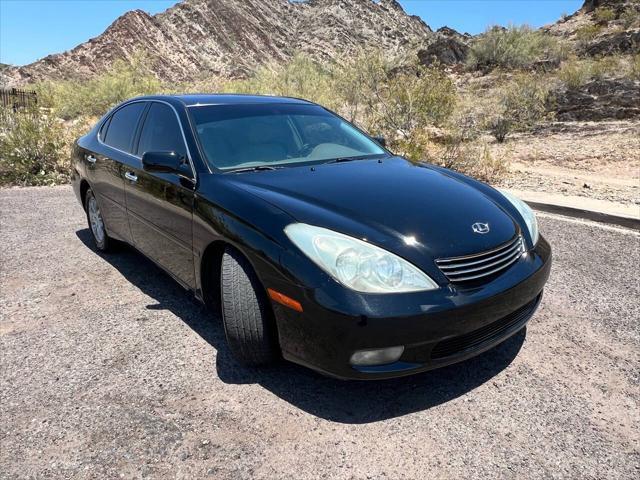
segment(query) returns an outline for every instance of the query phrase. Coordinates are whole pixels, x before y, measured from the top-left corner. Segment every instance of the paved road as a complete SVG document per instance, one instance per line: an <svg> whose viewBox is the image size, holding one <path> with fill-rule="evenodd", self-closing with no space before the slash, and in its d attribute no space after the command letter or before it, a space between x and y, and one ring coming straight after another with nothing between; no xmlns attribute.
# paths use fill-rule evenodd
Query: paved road
<svg viewBox="0 0 640 480"><path fill-rule="evenodd" d="M552 217L541 218L541 229L554 246L555 264L543 304L526 331L497 348L463 364L409 378L385 382L347 383L328 379L287 363L261 372L242 369L229 357L220 324L152 264L131 250L108 256L97 255L88 245L89 237L82 212L68 187L0 190L1 311L0 477L7 478L283 478L457 478L637 478L640 466L640 327L640 289L637 272L640 265L640 238L636 233Z"/></svg>

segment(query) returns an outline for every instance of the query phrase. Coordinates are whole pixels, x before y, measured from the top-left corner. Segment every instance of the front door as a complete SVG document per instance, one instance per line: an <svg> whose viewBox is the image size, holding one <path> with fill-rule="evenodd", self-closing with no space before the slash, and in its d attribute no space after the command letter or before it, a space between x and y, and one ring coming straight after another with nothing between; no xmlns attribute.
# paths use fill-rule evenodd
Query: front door
<svg viewBox="0 0 640 480"><path fill-rule="evenodd" d="M192 226L194 195L194 182L176 174L144 172L140 159L135 165L124 165L125 190L127 209L134 245L141 251L156 261L187 286L195 288L195 279L192 246ZM172 107L163 103L153 102L146 115L140 134L137 151L138 157L149 151L164 152L171 151L181 155L188 165L187 152L177 116Z"/></svg>

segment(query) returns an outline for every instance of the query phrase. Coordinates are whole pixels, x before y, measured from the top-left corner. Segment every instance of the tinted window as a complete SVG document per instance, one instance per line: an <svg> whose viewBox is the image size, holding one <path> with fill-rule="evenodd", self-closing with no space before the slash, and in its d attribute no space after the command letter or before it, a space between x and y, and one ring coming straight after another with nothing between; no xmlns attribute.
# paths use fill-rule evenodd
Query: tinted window
<svg viewBox="0 0 640 480"><path fill-rule="evenodd" d="M280 165L323 162L337 158L385 156L386 152L376 143L347 122L318 106L312 105L267 104L223 105L190 107L196 125L196 129L208 161L217 168L225 169L274 164Z"/></svg>
<svg viewBox="0 0 640 480"><path fill-rule="evenodd" d="M106 135L102 141L108 145L123 151L131 153L131 145L133 136L140 116L146 104L141 102L131 104L117 110L111 118Z"/></svg>
<svg viewBox="0 0 640 480"><path fill-rule="evenodd" d="M178 121L175 113L172 108L167 105L159 103L153 103L146 117L144 125L141 134L138 150L139 155L152 151L157 152L175 152L182 156L186 157L186 149Z"/></svg>

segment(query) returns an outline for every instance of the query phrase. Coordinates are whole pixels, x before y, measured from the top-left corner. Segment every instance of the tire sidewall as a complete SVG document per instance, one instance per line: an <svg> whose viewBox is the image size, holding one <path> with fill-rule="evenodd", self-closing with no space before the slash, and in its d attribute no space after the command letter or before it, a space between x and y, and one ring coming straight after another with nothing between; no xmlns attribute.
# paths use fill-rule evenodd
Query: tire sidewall
<svg viewBox="0 0 640 480"><path fill-rule="evenodd" d="M88 226L92 237L95 248L100 251L103 252L107 251L109 247L109 238L107 234L106 227L104 224L104 219L101 212L100 213L102 220L103 227L104 233L102 242L99 242L95 235L92 227L91 222L89 211L89 202L92 197L97 205L97 200L92 190L93 189L88 189L85 195L85 209Z"/></svg>

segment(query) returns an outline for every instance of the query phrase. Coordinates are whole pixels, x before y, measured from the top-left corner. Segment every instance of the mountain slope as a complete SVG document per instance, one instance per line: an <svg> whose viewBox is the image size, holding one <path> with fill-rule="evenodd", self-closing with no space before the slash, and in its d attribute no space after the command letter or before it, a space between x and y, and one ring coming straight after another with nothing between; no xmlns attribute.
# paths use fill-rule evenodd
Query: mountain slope
<svg viewBox="0 0 640 480"><path fill-rule="evenodd" d="M301 51L316 59L339 58L358 48L379 47L391 53L401 53L413 46L427 43L433 35L431 29L417 17L407 15L396 0L310 0L293 2L289 0L185 0L164 12L153 16L138 9L119 17L104 33L66 52L48 56L29 65L11 68L3 72L0 82L5 86L14 86L45 79L90 78L105 71L118 59L129 59L137 52L145 52L153 61L154 71L160 79L168 81L190 80L208 74L230 76L243 75L260 65L273 61L282 62Z"/></svg>

